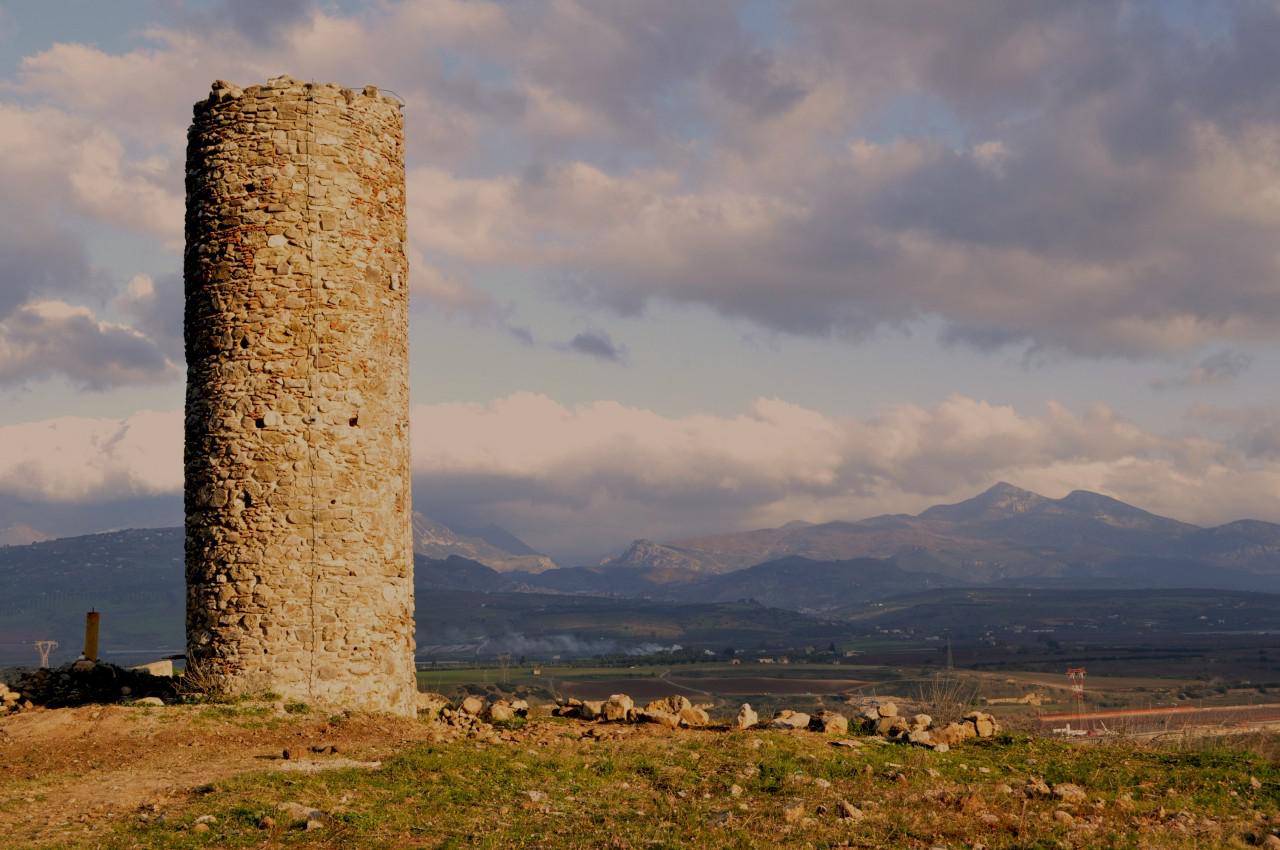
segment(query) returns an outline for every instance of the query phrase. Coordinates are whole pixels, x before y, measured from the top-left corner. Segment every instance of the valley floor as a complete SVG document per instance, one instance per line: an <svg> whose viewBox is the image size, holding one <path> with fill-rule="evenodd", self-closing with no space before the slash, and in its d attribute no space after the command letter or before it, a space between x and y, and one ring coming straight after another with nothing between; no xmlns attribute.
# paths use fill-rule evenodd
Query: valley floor
<svg viewBox="0 0 1280 850"><path fill-rule="evenodd" d="M145 708L116 706L27 712L0 719L0 846L7 848L438 848L442 847L655 848L1089 848L1202 848L1259 846L1280 826L1280 739L1274 736L1158 747L1118 741L1086 746L1010 735L940 753L856 737L845 747L813 732L662 730L655 726L595 725L555 718L533 719L485 741L464 738L454 729L417 721L365 716L322 716L276 703Z"/></svg>

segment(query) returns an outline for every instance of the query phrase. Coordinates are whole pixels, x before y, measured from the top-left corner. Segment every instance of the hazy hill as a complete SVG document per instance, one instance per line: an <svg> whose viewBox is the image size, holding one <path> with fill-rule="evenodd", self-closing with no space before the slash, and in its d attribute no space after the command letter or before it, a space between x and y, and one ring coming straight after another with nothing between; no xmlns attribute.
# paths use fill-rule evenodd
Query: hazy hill
<svg viewBox="0 0 1280 850"><path fill-rule="evenodd" d="M1210 586L1240 586L1255 576L1270 587L1269 577L1280 576L1280 525L1247 519L1208 529L1162 517L1095 492L1079 491L1053 500L1002 482L966 502L932 507L917 515L885 515L854 522L800 524L665 543L639 541L603 566L634 574L652 574L655 583L688 582L710 575L730 573L774 559L795 555L823 562L865 558L892 558L900 569L940 574L961 581L991 582L1070 577L1124 577L1116 572L1127 565L1160 580L1159 565L1176 566L1177 581Z"/></svg>
<svg viewBox="0 0 1280 850"><path fill-rule="evenodd" d="M535 551L514 535L496 526L473 530L455 529L414 511L412 524L415 553L430 558L440 559L457 556L481 563L499 571L512 571L539 572L557 567L552 559Z"/></svg>

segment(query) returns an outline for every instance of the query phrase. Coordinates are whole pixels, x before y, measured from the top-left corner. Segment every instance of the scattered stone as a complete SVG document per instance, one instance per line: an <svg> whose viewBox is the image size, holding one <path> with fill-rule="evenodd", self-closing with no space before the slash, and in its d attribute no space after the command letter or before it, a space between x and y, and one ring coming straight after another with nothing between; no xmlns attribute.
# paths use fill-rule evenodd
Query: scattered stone
<svg viewBox="0 0 1280 850"><path fill-rule="evenodd" d="M1052 790L1043 780L1036 777L1032 777L1027 782L1024 788L1024 792L1028 797L1037 798L1046 798L1052 796Z"/></svg>
<svg viewBox="0 0 1280 850"><path fill-rule="evenodd" d="M481 698L471 695L463 699L459 706L459 710L466 714L477 717L481 715L485 706L484 702Z"/></svg>
<svg viewBox="0 0 1280 850"><path fill-rule="evenodd" d="M804 815L805 810L803 802L799 801L791 801L784 805L783 810L784 821L789 824L793 824L801 820Z"/></svg>
<svg viewBox="0 0 1280 850"><path fill-rule="evenodd" d="M635 707L632 698L625 694L613 694L604 704L602 710L603 717L606 721L615 722L624 722L628 719L628 715Z"/></svg>
<svg viewBox="0 0 1280 850"><path fill-rule="evenodd" d="M1254 790L1260 790L1262 787L1262 783L1256 776L1250 775L1249 780L1250 787Z"/></svg>
<svg viewBox="0 0 1280 850"><path fill-rule="evenodd" d="M313 820L318 820L324 817L324 813L317 809L303 805L295 801L279 803L276 808L277 812L283 815L292 823L306 823Z"/></svg>
<svg viewBox="0 0 1280 850"><path fill-rule="evenodd" d="M311 832L323 829L324 825L320 820L314 819L310 819L305 822L305 831Z"/></svg>
<svg viewBox="0 0 1280 850"><path fill-rule="evenodd" d="M119 703L123 698L136 699L154 697L173 701L177 696L175 679L167 676L155 676L143 671L129 669L106 663L96 663L82 660L51 669L43 668L26 671L0 693L0 703L10 708L30 702L32 706L42 706L52 708L73 707L97 703Z"/></svg>
<svg viewBox="0 0 1280 850"><path fill-rule="evenodd" d="M1280 850L1280 836L1273 833L1265 836L1260 845L1266 850Z"/></svg>
<svg viewBox="0 0 1280 850"><path fill-rule="evenodd" d="M1011 795L1014 793L1014 789L1006 783L997 783L992 789L995 793L1003 795Z"/></svg>
<svg viewBox="0 0 1280 850"><path fill-rule="evenodd" d="M825 790L830 788L832 783L824 778L820 777L813 779L813 785L818 788Z"/></svg>
<svg viewBox="0 0 1280 850"><path fill-rule="evenodd" d="M993 715L979 711L975 711L965 714L963 719L973 725L978 738L990 738L995 736L999 731L999 726Z"/></svg>
<svg viewBox="0 0 1280 850"><path fill-rule="evenodd" d="M212 830L208 822L198 822L192 827L192 831L198 833L206 833Z"/></svg>
<svg viewBox="0 0 1280 850"><path fill-rule="evenodd" d="M824 711L810 718L809 726L811 730L827 734L838 734L843 735L848 733L848 719L840 713L828 711Z"/></svg>
<svg viewBox="0 0 1280 850"><path fill-rule="evenodd" d="M165 705L164 701L157 697L144 697L135 701L134 704L140 706L144 706L161 707Z"/></svg>
<svg viewBox="0 0 1280 850"><path fill-rule="evenodd" d="M517 715L511 705L504 700L498 700L488 706L487 715L488 721L494 723L509 723L515 720Z"/></svg>
<svg viewBox="0 0 1280 850"><path fill-rule="evenodd" d="M1057 799L1070 803L1083 803L1087 798L1087 794L1084 789L1077 785L1072 783L1059 783L1052 786L1052 796Z"/></svg>
<svg viewBox="0 0 1280 850"><path fill-rule="evenodd" d="M864 811L845 800L840 800L837 806L837 812L840 818L855 821L861 821L865 816Z"/></svg>
<svg viewBox="0 0 1280 850"><path fill-rule="evenodd" d="M880 718L898 717L898 709L895 703L887 702L877 706L877 713Z"/></svg>
<svg viewBox="0 0 1280 850"><path fill-rule="evenodd" d="M267 830L274 828L277 822L271 816L263 816L258 822L258 829Z"/></svg>
<svg viewBox="0 0 1280 850"><path fill-rule="evenodd" d="M1075 817L1067 811L1060 809L1054 811L1052 816L1055 821L1065 826L1072 826L1075 822Z"/></svg>
<svg viewBox="0 0 1280 850"><path fill-rule="evenodd" d="M729 789L730 796L736 798L741 797L744 792L741 786L736 784L732 784Z"/></svg>
<svg viewBox="0 0 1280 850"><path fill-rule="evenodd" d="M217 819L214 815L208 814L198 816L195 820L195 824L209 824L216 823Z"/></svg>
<svg viewBox="0 0 1280 850"><path fill-rule="evenodd" d="M680 725L691 728L698 728L706 726L710 723L709 717L706 711L700 707L694 706L690 706L681 710L679 714L679 721Z"/></svg>
<svg viewBox="0 0 1280 850"><path fill-rule="evenodd" d="M846 739L848 738L835 740L829 742L831 746L845 748L860 748L863 746L862 742L855 739Z"/></svg>
<svg viewBox="0 0 1280 850"><path fill-rule="evenodd" d="M638 719L644 722L655 723L663 726L668 729L677 729L680 723L680 718L676 715L666 711L655 709L646 708L639 711L637 715Z"/></svg>
<svg viewBox="0 0 1280 850"><path fill-rule="evenodd" d="M745 730L755 726L759 721L758 715L752 708L749 703L743 703L739 710L735 722L735 728L741 730Z"/></svg>
<svg viewBox="0 0 1280 850"><path fill-rule="evenodd" d="M171 677L174 675L174 668L172 659L163 659L144 664L133 666L127 669L134 671L144 672L154 676Z"/></svg>
<svg viewBox="0 0 1280 850"><path fill-rule="evenodd" d="M692 703L685 697L681 695L672 695L664 698L652 701L645 706L645 711L653 711L664 712L678 717L681 711L687 708L692 707Z"/></svg>
<svg viewBox="0 0 1280 850"><path fill-rule="evenodd" d="M933 724L933 718L929 715L921 713L915 715L910 722L910 726L911 730L926 730Z"/></svg>
<svg viewBox="0 0 1280 850"><path fill-rule="evenodd" d="M934 741L930 732L921 728L920 730L911 730L907 732L906 739L907 743L918 746L933 748L940 742Z"/></svg>
<svg viewBox="0 0 1280 850"><path fill-rule="evenodd" d="M427 720L436 720L440 715L443 709L450 707L450 701L445 697L437 693L427 692L419 692L416 696L416 707L418 716Z"/></svg>
<svg viewBox="0 0 1280 850"><path fill-rule="evenodd" d="M811 717L807 714L786 709L783 709L777 713L770 723L770 727L778 729L808 729Z"/></svg>
<svg viewBox="0 0 1280 850"><path fill-rule="evenodd" d="M548 796L544 791L533 789L524 792L531 802L536 803L547 802Z"/></svg>

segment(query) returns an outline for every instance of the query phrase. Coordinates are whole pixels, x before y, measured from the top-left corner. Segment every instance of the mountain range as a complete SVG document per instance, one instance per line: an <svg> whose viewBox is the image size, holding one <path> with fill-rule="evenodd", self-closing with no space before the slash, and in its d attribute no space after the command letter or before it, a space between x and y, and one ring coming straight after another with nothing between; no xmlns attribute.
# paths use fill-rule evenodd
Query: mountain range
<svg viewBox="0 0 1280 850"><path fill-rule="evenodd" d="M639 539L622 553L600 565L602 569L642 575L655 584L695 582L709 575L720 575L779 558L798 556L817 561L869 558L890 559L901 570L933 574L961 582L991 584L1015 582L1096 581L1156 581L1167 586L1166 579L1208 586L1272 588L1280 577L1280 525L1247 519L1208 529L1163 517L1100 494L1078 490L1056 500L1002 482L973 498L956 504L934 506L917 515L882 515L854 522L792 523L779 527L662 543Z"/></svg>
<svg viewBox="0 0 1280 850"><path fill-rule="evenodd" d="M490 594L544 608L552 596L642 601L659 606L761 606L824 618L858 616L869 604L913 594L1010 587L1073 590L1208 588L1231 591L1280 592L1280 525L1248 519L1207 529L1159 516L1102 495L1081 491L1054 500L1003 483L971 499L930 508L917 515L885 515L854 522L806 523L664 543L637 541L616 557L597 565L560 567L501 528L457 529L420 515L414 515L415 575L420 624L430 621L443 597L478 603ZM0 655L13 646L25 653L36 636L74 641L89 608L111 612L113 640L122 645L181 651L183 598L182 528L136 529L0 548Z"/></svg>

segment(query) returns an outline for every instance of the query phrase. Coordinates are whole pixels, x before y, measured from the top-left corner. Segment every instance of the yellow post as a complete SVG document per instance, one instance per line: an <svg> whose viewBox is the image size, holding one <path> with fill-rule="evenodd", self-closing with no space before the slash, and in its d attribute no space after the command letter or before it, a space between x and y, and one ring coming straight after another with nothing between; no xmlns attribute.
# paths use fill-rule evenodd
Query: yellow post
<svg viewBox="0 0 1280 850"><path fill-rule="evenodd" d="M86 616L84 650L83 654L85 659L96 662L98 657L100 613L95 611L89 611Z"/></svg>

